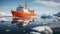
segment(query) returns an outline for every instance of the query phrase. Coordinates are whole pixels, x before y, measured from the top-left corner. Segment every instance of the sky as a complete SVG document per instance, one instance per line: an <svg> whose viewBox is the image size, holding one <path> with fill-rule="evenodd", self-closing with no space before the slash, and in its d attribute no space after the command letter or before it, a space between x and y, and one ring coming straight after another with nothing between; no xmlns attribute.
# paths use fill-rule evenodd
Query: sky
<svg viewBox="0 0 60 34"><path fill-rule="evenodd" d="M28 2L27 1L28 8L29 8L33 10L39 15L45 14L49 15L50 13L50 15L55 14L55 13L60 12L60 0L27 0ZM11 15L11 10L14 10L15 12L15 10L20 3L23 7L25 4L26 0L19 0L21 1L17 0L0 0L0 12L4 12L8 14L9 15Z"/></svg>

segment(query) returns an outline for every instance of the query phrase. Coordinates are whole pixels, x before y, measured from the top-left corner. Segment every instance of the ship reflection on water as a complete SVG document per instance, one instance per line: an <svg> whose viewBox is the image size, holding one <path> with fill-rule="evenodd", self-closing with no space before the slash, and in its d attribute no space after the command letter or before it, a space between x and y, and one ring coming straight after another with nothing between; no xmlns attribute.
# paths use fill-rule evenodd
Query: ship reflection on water
<svg viewBox="0 0 60 34"><path fill-rule="evenodd" d="M57 34L57 31L56 28L52 28L50 27L50 24L51 26L54 27L52 26L53 25L53 23L46 23L46 24L43 24L44 23L38 22L37 20L36 22L31 22L31 24L27 24L28 25L22 26L23 25L23 22L14 21L13 19L12 21L0 21L0 32L1 34ZM59 34L60 31L60 28L58 34ZM58 29L58 27L57 28ZM52 24L52 25L51 24Z"/></svg>

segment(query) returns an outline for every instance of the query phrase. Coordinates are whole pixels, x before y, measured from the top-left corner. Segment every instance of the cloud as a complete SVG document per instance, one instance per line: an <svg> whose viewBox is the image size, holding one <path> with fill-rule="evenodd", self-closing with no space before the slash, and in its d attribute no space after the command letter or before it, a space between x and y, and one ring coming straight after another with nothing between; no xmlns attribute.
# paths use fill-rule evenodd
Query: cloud
<svg viewBox="0 0 60 34"><path fill-rule="evenodd" d="M56 7L60 6L60 3L55 1L50 1L44 0L46 1L42 0L35 0L36 3L41 3L48 6Z"/></svg>

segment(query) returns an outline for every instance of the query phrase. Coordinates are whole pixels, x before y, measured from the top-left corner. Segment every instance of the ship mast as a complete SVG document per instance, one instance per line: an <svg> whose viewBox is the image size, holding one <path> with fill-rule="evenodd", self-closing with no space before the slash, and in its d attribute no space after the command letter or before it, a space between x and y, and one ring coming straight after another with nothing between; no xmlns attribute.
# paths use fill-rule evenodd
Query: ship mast
<svg viewBox="0 0 60 34"><path fill-rule="evenodd" d="M25 6L23 7L27 8L27 4L28 0L25 0ZM19 0L19 6L21 6L21 4L22 0Z"/></svg>
<svg viewBox="0 0 60 34"><path fill-rule="evenodd" d="M25 4L25 8L27 8L27 0L26 0Z"/></svg>
<svg viewBox="0 0 60 34"><path fill-rule="evenodd" d="M21 6L21 0L19 0L18 5Z"/></svg>

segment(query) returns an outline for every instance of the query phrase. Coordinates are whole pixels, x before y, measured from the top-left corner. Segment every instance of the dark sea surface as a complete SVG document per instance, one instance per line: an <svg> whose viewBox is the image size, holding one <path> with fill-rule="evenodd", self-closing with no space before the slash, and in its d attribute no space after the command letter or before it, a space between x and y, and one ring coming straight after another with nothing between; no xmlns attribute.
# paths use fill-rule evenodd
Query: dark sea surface
<svg viewBox="0 0 60 34"><path fill-rule="evenodd" d="M39 22L39 18L37 21L33 22L30 24L24 27L22 26L19 25L21 24L12 23L12 18L10 17L6 17L9 18L8 21L2 22L4 21L0 20L0 34L33 34L32 32L34 32L34 34L45 34L46 33L40 32L39 31L32 29L39 26L43 26L41 27L46 26L48 26L52 29L53 33L54 34L60 34L60 21L56 22L49 21L49 20L45 22L45 25L43 21L45 20L40 20Z"/></svg>

